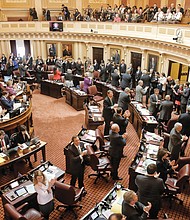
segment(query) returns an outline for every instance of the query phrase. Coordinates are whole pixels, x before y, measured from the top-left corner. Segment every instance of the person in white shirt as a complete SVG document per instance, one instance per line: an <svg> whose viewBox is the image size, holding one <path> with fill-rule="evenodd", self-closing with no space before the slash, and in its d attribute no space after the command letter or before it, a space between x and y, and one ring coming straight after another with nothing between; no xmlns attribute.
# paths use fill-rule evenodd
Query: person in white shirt
<svg viewBox="0 0 190 220"><path fill-rule="evenodd" d="M158 8L158 12L156 12L155 16L154 14L154 18L153 22L156 21L158 22L163 21L164 15L163 10L162 12L161 8Z"/></svg>
<svg viewBox="0 0 190 220"><path fill-rule="evenodd" d="M169 23L172 19L172 14L170 9L167 9L167 13L165 15L167 23L168 21Z"/></svg>
<svg viewBox="0 0 190 220"><path fill-rule="evenodd" d="M49 218L50 213L54 210L54 203L53 198L52 187L54 184L56 180L55 179L51 179L48 183L47 181L45 177L45 176L42 171L38 170L34 172L34 178L33 183L34 181L34 187L37 193L37 200L39 205L39 209L42 214L43 214L44 218L44 220L48 220Z"/></svg>
<svg viewBox="0 0 190 220"><path fill-rule="evenodd" d="M183 14L182 16L182 13L180 11L180 9L177 9L175 14L174 19L176 22L181 22Z"/></svg>

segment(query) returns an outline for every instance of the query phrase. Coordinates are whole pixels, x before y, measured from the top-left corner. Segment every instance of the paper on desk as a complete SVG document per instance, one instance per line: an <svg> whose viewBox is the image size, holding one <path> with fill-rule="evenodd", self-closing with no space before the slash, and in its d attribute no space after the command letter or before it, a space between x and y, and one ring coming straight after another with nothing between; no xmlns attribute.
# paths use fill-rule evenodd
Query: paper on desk
<svg viewBox="0 0 190 220"><path fill-rule="evenodd" d="M46 170L43 172L47 180L48 181L49 181L55 178L55 174L47 172L47 170Z"/></svg>
<svg viewBox="0 0 190 220"><path fill-rule="evenodd" d="M6 116L3 117L3 120L9 120L10 118L10 114L8 113L4 115Z"/></svg>
<svg viewBox="0 0 190 220"><path fill-rule="evenodd" d="M94 117L101 117L101 113L99 114L95 113L97 114L93 114Z"/></svg>
<svg viewBox="0 0 190 220"><path fill-rule="evenodd" d="M21 107L21 103L15 103L14 102L13 107L14 110L20 107Z"/></svg>
<svg viewBox="0 0 190 220"><path fill-rule="evenodd" d="M107 219L109 219L110 215L114 213L109 209L107 210L102 212L102 215Z"/></svg>
<svg viewBox="0 0 190 220"><path fill-rule="evenodd" d="M0 163L2 163L6 160L4 158L0 157Z"/></svg>
<svg viewBox="0 0 190 220"><path fill-rule="evenodd" d="M87 134L88 132L88 135L95 136L97 136L95 134L95 130L88 130Z"/></svg>
<svg viewBox="0 0 190 220"><path fill-rule="evenodd" d="M36 192L33 184L29 184L31 185L27 185L25 186L27 191L28 191L29 194L32 194Z"/></svg>

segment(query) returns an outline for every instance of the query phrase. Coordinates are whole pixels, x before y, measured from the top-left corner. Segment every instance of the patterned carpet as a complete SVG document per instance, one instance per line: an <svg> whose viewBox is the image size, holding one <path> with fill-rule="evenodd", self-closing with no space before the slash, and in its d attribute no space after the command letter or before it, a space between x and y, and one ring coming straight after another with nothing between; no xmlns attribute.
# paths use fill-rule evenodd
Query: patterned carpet
<svg viewBox="0 0 190 220"><path fill-rule="evenodd" d="M63 151L64 147L70 142L71 136L78 133L84 123L84 111L76 112L72 107L65 103L65 98L56 99L39 94L39 90L34 90L32 101L33 103L33 116L35 135L40 137L40 139L48 143L46 150L47 159L60 168L65 170L65 159ZM88 174L93 172L90 167L86 167L85 174L85 187L88 193L81 201L83 208L77 211L79 219L83 216L99 202L108 192L114 186L114 182L111 178L107 184L102 179L98 180L97 184L93 184L94 179L88 178ZM139 140L131 124L128 127L128 135L127 144L124 150L124 154L128 156L122 159L119 171L119 176L123 177L122 183L126 188L128 185L128 169L138 149ZM189 188L186 188L184 193L181 196L185 204L181 205L174 202L172 209L167 208L169 207L167 200L163 202L163 208L160 213L160 217L166 212L170 218L181 220L190 219L190 204L189 195L190 193ZM0 176L0 186L13 178L12 173L8 171L8 175L4 176ZM28 165L23 162L17 164L20 173L24 173L29 170ZM60 218L61 211L54 210L51 215L50 220L55 220ZM67 212L62 219L69 220L75 219L71 213ZM3 208L0 200L0 219L3 219ZM65 174L65 182L69 184L70 178L70 174ZM38 160L34 165L35 167L40 163L41 157L39 153ZM57 206L58 202L55 203Z"/></svg>

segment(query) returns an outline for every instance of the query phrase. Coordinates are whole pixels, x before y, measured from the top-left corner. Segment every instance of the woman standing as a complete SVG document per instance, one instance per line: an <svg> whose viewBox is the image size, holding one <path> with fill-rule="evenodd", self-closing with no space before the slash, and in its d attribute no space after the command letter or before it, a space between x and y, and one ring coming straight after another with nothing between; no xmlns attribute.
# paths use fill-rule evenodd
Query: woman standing
<svg viewBox="0 0 190 220"><path fill-rule="evenodd" d="M54 184L56 180L55 179L51 179L48 183L42 171L38 170L34 172L34 178L33 183L34 181L34 187L37 193L37 200L39 205L39 209L40 211L43 215L45 220L48 220L49 218L50 213L54 210L54 205L52 189L51 188Z"/></svg>

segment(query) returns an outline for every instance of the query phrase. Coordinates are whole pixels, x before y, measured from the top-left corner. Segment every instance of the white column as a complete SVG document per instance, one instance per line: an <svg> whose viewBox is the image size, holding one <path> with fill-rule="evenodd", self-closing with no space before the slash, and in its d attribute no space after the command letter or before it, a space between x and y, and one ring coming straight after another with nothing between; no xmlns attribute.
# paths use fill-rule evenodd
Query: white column
<svg viewBox="0 0 190 220"><path fill-rule="evenodd" d="M73 57L76 61L78 58L78 42L76 42L73 44L74 50L73 48L74 54L73 52Z"/></svg>
<svg viewBox="0 0 190 220"><path fill-rule="evenodd" d="M141 67L141 71L142 70L146 68L147 68L147 51L145 49L141 49L142 53Z"/></svg>
<svg viewBox="0 0 190 220"><path fill-rule="evenodd" d="M57 55L58 57L62 57L63 55L62 46L61 42L58 42L57 45Z"/></svg>
<svg viewBox="0 0 190 220"><path fill-rule="evenodd" d="M45 45L45 43L42 39L40 42L41 48L41 55L43 60L45 61L47 57L47 53Z"/></svg>

